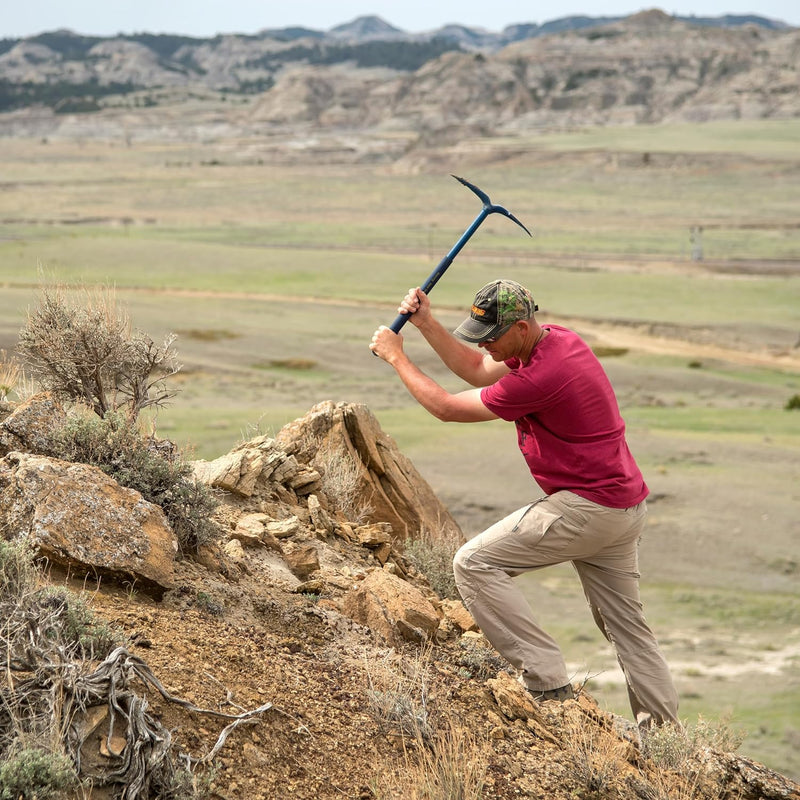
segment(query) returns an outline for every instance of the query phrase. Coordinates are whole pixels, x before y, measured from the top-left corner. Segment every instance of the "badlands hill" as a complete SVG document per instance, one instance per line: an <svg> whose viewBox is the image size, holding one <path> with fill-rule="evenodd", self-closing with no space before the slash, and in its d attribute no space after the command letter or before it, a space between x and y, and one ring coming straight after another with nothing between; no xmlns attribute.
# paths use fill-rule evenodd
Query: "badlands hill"
<svg viewBox="0 0 800 800"><path fill-rule="evenodd" d="M1 684L0 740L7 763L21 763L10 744L16 731L37 730L50 751L62 753L84 782L71 796L109 799L321 800L331 798L507 800L520 798L648 800L691 797L695 800L798 800L800 786L757 763L734 754L735 744L724 730L665 731L643 744L633 723L599 709L585 680L575 701L534 701L484 639L458 598L434 586L414 546L436 525L442 543L459 541L461 531L428 486L363 405L323 403L276 434L243 442L226 455L194 464L196 477L217 492L216 535L193 554L176 557L175 536L160 509L93 466L48 456L65 413L51 395L40 394L23 403L0 405L0 606L7 622L0 649L6 667ZM38 585L26 578L9 551L10 543L28 542L44 570ZM6 769L0 773L3 797L47 797ZM65 590L83 598L103 628L77 613Z"/></svg>
<svg viewBox="0 0 800 800"><path fill-rule="evenodd" d="M145 35L98 40L62 31L23 40L3 40L0 54L0 135L76 136L94 138L142 138L162 135L168 122L170 137L193 138L228 133L266 137L340 133L355 137L356 158L376 160L416 147L447 144L469 137L515 136L575 126L796 117L800 112L800 31L754 18L737 25L709 25L651 10L624 19L575 21L546 29L518 26L503 39L443 31L432 37L409 36L371 18L322 34L306 30L267 32L254 36L221 36L211 40Z"/></svg>

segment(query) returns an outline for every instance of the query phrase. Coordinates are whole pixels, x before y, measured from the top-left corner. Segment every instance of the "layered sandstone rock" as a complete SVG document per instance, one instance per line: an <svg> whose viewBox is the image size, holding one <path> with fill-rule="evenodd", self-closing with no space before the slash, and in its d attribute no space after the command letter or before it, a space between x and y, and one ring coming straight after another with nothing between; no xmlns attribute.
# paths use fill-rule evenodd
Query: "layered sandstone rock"
<svg viewBox="0 0 800 800"><path fill-rule="evenodd" d="M3 537L8 540L26 539L52 562L82 574L109 575L133 585L158 590L170 589L173 585L174 561L178 552L177 540L160 508L144 500L140 493L123 487L96 467L63 461L45 456L12 452L0 461L0 518Z"/></svg>

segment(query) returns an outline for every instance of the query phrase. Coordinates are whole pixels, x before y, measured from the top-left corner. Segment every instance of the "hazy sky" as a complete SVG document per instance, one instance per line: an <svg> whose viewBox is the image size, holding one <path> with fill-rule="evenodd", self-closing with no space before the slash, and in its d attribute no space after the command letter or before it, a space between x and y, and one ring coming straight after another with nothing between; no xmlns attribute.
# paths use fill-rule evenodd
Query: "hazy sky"
<svg viewBox="0 0 800 800"><path fill-rule="evenodd" d="M390 24L410 32L424 32L452 22L499 32L509 24L524 22L542 23L566 15L611 16L631 14L646 8L658 7L670 14L706 16L755 13L800 27L800 2L796 0L683 0L668 7L628 0L570 0L557 4L524 2L520 0L289 0L108 0L4 0L0 18L0 38L22 37L60 28L68 28L78 33L105 36L123 32L175 33L201 37L213 36L218 33L255 33L262 29L296 25L323 30L368 14L378 15Z"/></svg>

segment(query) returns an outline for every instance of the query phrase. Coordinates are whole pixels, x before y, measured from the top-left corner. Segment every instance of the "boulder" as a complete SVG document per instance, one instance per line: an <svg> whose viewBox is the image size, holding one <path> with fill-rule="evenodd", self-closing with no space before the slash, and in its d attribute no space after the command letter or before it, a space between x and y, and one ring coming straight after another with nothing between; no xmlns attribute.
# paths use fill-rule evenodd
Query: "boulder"
<svg viewBox="0 0 800 800"><path fill-rule="evenodd" d="M288 538L298 533L302 527L300 520L295 514L282 520L276 520L266 523L265 527L267 532L278 540Z"/></svg>
<svg viewBox="0 0 800 800"><path fill-rule="evenodd" d="M0 530L6 540L27 538L52 562L82 573L116 576L158 593L173 586L174 561L178 552L178 543L162 510L144 499L139 492L123 487L96 467L37 455L13 452L0 459Z"/></svg>
<svg viewBox="0 0 800 800"><path fill-rule="evenodd" d="M377 548L392 541L391 534L392 530L390 525L385 523L377 523L373 524L358 526L354 532L360 544L365 547L372 548Z"/></svg>
<svg viewBox="0 0 800 800"><path fill-rule="evenodd" d="M399 644L402 640L420 642L433 637L439 626L440 618L435 608L417 588L386 570L375 569L343 598L343 612L357 622L367 626L375 633L391 644Z"/></svg>

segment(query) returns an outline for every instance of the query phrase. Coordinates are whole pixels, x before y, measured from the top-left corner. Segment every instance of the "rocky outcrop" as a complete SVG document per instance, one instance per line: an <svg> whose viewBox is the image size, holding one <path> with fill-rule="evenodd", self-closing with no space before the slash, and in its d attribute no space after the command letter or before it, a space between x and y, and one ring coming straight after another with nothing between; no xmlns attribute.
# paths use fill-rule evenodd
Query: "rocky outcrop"
<svg viewBox="0 0 800 800"><path fill-rule="evenodd" d="M456 128L489 134L516 133L566 125L580 127L599 125L726 119L789 118L800 114L800 77L797 58L800 32L776 34L755 29L732 31L694 27L662 15L596 28L531 39L511 45L491 56L451 52L396 81L396 91L379 113L416 129L446 131Z"/></svg>
<svg viewBox="0 0 800 800"><path fill-rule="evenodd" d="M372 528L354 532L357 537L365 537L364 546L377 548L384 544L416 538L424 532L441 534L446 540L463 540L463 534L457 523L407 457L403 455L366 406L326 401L314 407L304 416L287 425L274 437L261 436L239 444L230 452L212 461L195 461L193 465L196 477L210 486L231 494L242 508L268 506L279 525L281 512L276 504L301 505L312 529L332 533L348 529L352 535L359 522L373 524Z"/></svg>
<svg viewBox="0 0 800 800"><path fill-rule="evenodd" d="M193 465L197 479L210 486L243 498L280 499L296 503L298 497L308 495L318 487L320 477L318 473L299 462L272 437L262 436L242 443L226 454L212 461L196 461Z"/></svg>
<svg viewBox="0 0 800 800"><path fill-rule="evenodd" d="M458 601L439 602L426 580L415 572L402 555L403 543L424 533L442 532L445 541L462 540L461 530L427 484L365 406L325 402L287 426L275 437L260 436L241 443L215 460L193 462L195 478L213 488L221 502L215 515L221 539L200 548L198 562L235 580L237 575L262 570L274 584L290 591L317 592L332 603L332 608L371 628L385 641L420 640L437 634L450 636L475 627L470 615ZM55 459L52 434L67 419L63 408L49 393L40 394L21 404L0 406L0 511L0 526L6 539L27 539L50 561L75 573L105 577L160 593L173 587L178 544L162 510L118 483L96 467ZM342 568L343 555L359 569Z"/></svg>
<svg viewBox="0 0 800 800"><path fill-rule="evenodd" d="M267 568L275 579L292 591L320 593L334 610L369 628L385 642L421 641L435 635L448 637L477 627L460 601L440 601L422 576L418 575L402 556L403 543L426 532L439 532L445 541L464 540L460 528L410 461L400 451L365 405L326 402L313 407L306 415L285 426L275 437L261 436L239 444L232 451L212 461L194 461L195 477L217 490L227 542L222 549L223 558L242 572ZM343 552L348 562L363 565L356 571L341 566ZM266 551L280 558L279 569L270 557L258 555Z"/></svg>
<svg viewBox="0 0 800 800"><path fill-rule="evenodd" d="M352 506L361 505L367 521L389 523L395 540L414 539L423 532L440 534L446 539L464 540L459 526L409 459L403 455L392 438L382 430L377 420L367 407L360 404L334 403L327 401L312 408L307 415L284 427L277 436L278 442L301 461L308 464L321 474L329 487L336 487L335 473L346 464L355 470Z"/></svg>
<svg viewBox="0 0 800 800"><path fill-rule="evenodd" d="M173 568L178 549L177 541L161 509L143 499L139 493L121 486L96 467L13 451L0 461L0 529L6 540L26 539L53 563L80 574L108 575L137 587L143 587L158 593L173 586Z"/></svg>

